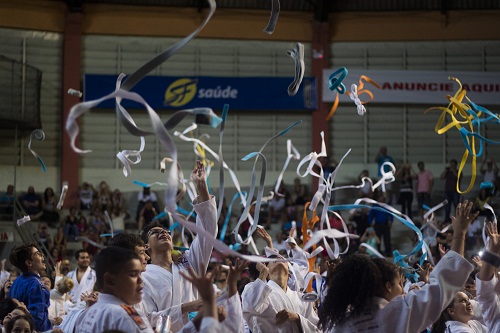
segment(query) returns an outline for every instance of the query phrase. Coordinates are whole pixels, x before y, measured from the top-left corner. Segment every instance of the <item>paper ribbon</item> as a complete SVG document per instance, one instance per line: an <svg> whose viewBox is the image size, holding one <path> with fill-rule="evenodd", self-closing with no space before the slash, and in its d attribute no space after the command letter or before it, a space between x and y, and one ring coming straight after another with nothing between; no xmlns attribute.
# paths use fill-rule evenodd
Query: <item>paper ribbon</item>
<svg viewBox="0 0 500 333"><path fill-rule="evenodd" d="M222 121L220 125L219 132L219 165L220 163L219 172L219 202L217 214L218 221L220 218L223 206L225 181L224 176L224 163L222 151L223 137L227 116L229 109L229 104L224 104L222 115ZM228 209L228 213L230 216L230 212Z"/></svg>
<svg viewBox="0 0 500 333"><path fill-rule="evenodd" d="M17 225L20 226L27 222L31 221L30 216L28 215L25 216L17 220Z"/></svg>
<svg viewBox="0 0 500 333"><path fill-rule="evenodd" d="M81 98L83 94L79 91L71 88L69 90L68 88L67 94L70 95L75 96Z"/></svg>
<svg viewBox="0 0 500 333"><path fill-rule="evenodd" d="M359 247L364 247L371 251L374 255L380 258L385 259L386 259L386 257L382 255L379 251L370 245L366 243L361 243Z"/></svg>
<svg viewBox="0 0 500 333"><path fill-rule="evenodd" d="M105 218L108 223L110 227L111 235L111 237L114 237L114 229L113 222L107 210L105 210L104 213Z"/></svg>
<svg viewBox="0 0 500 333"><path fill-rule="evenodd" d="M65 198L67 194L68 189L68 185L66 184L64 184L62 188L58 204L57 203L57 208L59 211L62 207L64 203Z"/></svg>
<svg viewBox="0 0 500 333"><path fill-rule="evenodd" d="M43 172L46 173L46 167L44 164L42 157L38 155L35 151L31 149L32 140L34 139L38 141L44 141L45 139L45 134L43 130L39 129L36 129L32 131L28 145L28 148L34 157L38 160L41 165Z"/></svg>
<svg viewBox="0 0 500 333"><path fill-rule="evenodd" d="M283 167L279 175L273 192L279 195L279 191L278 190L284 176L285 171L288 166L291 159L299 160L300 158L300 154L297 149L293 146L291 139L287 139L287 157Z"/></svg>
<svg viewBox="0 0 500 333"><path fill-rule="evenodd" d="M284 135L303 121L299 120L282 131L276 134L265 142L257 152L253 152L242 158L243 162L255 157L255 159L252 170L252 175L251 184L247 199L246 205L242 214L235 228L232 233L237 236L240 225L247 219L255 190L256 182L256 167L260 156L262 158L261 175L256 199L255 210L253 220L249 220L251 226L248 231L247 238L242 242L247 243L256 229L257 224L259 220L261 201L263 194L267 165L267 161L262 152L265 148L267 144Z"/></svg>
<svg viewBox="0 0 500 333"><path fill-rule="evenodd" d="M287 51L287 55L293 59L295 63L295 77L293 82L289 85L288 90L288 96L295 96L299 89L302 81L303 80L305 64L304 61L304 45L297 42L294 49Z"/></svg>
<svg viewBox="0 0 500 333"><path fill-rule="evenodd" d="M98 248L103 249L107 247L103 245L95 242L96 241L91 240L87 237L77 236L79 237L75 237L75 240L79 241L86 242Z"/></svg>
<svg viewBox="0 0 500 333"><path fill-rule="evenodd" d="M434 220L434 212L445 206L448 202L446 199L437 205L432 208L428 208L425 204L423 208L429 210L423 215L423 219L426 220ZM430 219L429 217L430 215Z"/></svg>
<svg viewBox="0 0 500 333"><path fill-rule="evenodd" d="M456 189L461 194L467 193L472 189L475 182L477 165L477 157L482 156L483 146L483 142L494 144L500 144L500 141L489 140L480 134L481 130L481 124L486 123L493 123L498 124L500 121L499 117L483 107L479 106L474 103L466 96L466 92L463 88L461 82L457 78L448 77L458 83L459 87L455 94L446 98L450 101L448 107L432 107L425 110L424 113L433 110L438 110L442 111L435 128L436 133L443 134L454 127L460 132L465 146L465 150L461 160L458 172L458 179L460 179L464 167L468 160L469 153L471 156L471 165L472 171L471 180L466 190L462 191L457 180ZM448 114L451 119L448 124L443 125ZM476 154L476 137L479 141L479 150ZM465 97L471 105L462 102ZM483 113L489 117L481 118ZM474 130L474 126L477 126L477 131ZM461 119L457 119L457 114ZM467 128L461 126L465 124Z"/></svg>
<svg viewBox="0 0 500 333"><path fill-rule="evenodd" d="M272 0L272 10L268 23L266 27L263 31L268 34L272 34L274 32L277 22L280 10L280 4L279 0Z"/></svg>
<svg viewBox="0 0 500 333"><path fill-rule="evenodd" d="M358 115L362 116L366 113L366 109L359 98L357 91L357 86L354 84L351 85L351 90L350 99L353 100L357 107L357 109Z"/></svg>
<svg viewBox="0 0 500 333"><path fill-rule="evenodd" d="M337 92L335 100L333 105L326 119L327 121L332 118L339 104L339 94L345 94L350 96L350 99L354 101L357 107L358 113L359 115L363 115L366 113L366 109L363 105L371 101L374 97L373 93L369 90L364 88L365 81L371 84L380 89L381 87L379 84L370 78L362 74L360 77L358 86L354 85L355 84L351 85L351 93L348 92L342 82L347 74L347 71L344 67L339 69L335 72L331 74L329 81L329 86L330 90ZM362 102L359 96L360 96L365 94L368 95L368 99ZM335 76L339 74L341 75L338 78Z"/></svg>

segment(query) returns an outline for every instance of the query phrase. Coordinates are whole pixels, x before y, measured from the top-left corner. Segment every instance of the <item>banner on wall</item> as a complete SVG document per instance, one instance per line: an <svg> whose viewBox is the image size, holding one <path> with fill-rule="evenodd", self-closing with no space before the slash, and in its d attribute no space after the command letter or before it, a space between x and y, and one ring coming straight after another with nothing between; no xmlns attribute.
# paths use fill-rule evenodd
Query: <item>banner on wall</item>
<svg viewBox="0 0 500 333"><path fill-rule="evenodd" d="M315 110L317 106L317 98L316 79L311 77L304 77L298 93L292 97L288 95L287 88L295 78L272 78L262 77L240 78L218 77L181 77L147 76L131 90L140 94L155 110L168 109L187 109L199 107L208 107L214 109L222 109L224 104L229 104L232 110ZM85 74L84 79L84 101L97 99L114 91L117 75L103 75ZM124 101L120 103L126 108L143 108L142 105L129 101ZM115 100L107 100L99 105L100 108L115 108Z"/></svg>
<svg viewBox="0 0 500 333"><path fill-rule="evenodd" d="M372 103L398 103L421 104L447 104L446 95L453 95L459 87L457 83L447 79L451 76L458 78L467 92L467 96L475 103L479 105L500 105L500 72L465 72L443 71L416 71L394 70L349 70L348 74L343 81L348 91L353 83L358 85L360 76L365 75L381 85L381 90L365 81L365 88L373 92L374 96ZM337 69L324 69L322 83L322 102L331 102L335 100L336 93L329 90L328 86L329 76ZM348 95L340 95L340 102L352 102Z"/></svg>

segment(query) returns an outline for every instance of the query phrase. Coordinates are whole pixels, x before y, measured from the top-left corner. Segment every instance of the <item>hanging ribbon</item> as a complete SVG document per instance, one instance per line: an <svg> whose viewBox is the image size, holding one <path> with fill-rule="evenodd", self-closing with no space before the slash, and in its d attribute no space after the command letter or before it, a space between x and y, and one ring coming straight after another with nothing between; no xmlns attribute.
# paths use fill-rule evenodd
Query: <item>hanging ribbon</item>
<svg viewBox="0 0 500 333"><path fill-rule="evenodd" d="M42 157L38 155L35 151L31 149L32 140L34 139L38 141L44 141L45 139L45 134L43 130L39 129L36 129L32 131L28 145L28 148L34 157L38 160L41 165L43 172L46 173L46 167L44 164Z"/></svg>
<svg viewBox="0 0 500 333"><path fill-rule="evenodd" d="M274 193L278 194L279 192L278 190L280 186L283 179L284 174L288 166L291 159L298 160L300 159L300 154L297 149L293 146L291 139L287 139L287 157L283 167L279 175L274 189Z"/></svg>
<svg viewBox="0 0 500 333"><path fill-rule="evenodd" d="M266 27L263 31L268 34L272 34L274 32L277 22L280 10L280 4L279 0L272 0L272 9L270 17L268 23Z"/></svg>
<svg viewBox="0 0 500 333"><path fill-rule="evenodd" d="M304 45L301 43L296 43L295 49L287 51L287 55L293 59L295 63L295 77L293 82L289 85L288 90L288 96L295 96L299 89L302 81L303 80L305 64L304 61Z"/></svg>

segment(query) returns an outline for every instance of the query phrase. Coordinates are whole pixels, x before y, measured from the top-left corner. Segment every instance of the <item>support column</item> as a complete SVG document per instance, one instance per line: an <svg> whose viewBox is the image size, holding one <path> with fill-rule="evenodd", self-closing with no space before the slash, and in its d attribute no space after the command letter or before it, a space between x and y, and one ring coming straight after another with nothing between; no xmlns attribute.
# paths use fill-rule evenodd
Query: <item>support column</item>
<svg viewBox="0 0 500 333"><path fill-rule="evenodd" d="M69 189L64 205L66 208L75 205L75 196L79 183L79 155L74 152L70 145L70 139L65 129L65 124L72 106L79 102L79 98L67 94L68 89L72 88L77 90L81 90L80 86L81 78L81 52L82 36L83 14L80 12L72 12L70 8L66 14L66 18L63 41L63 61L62 65L63 69L62 88L62 100L63 108L62 117L61 152L60 183L67 182Z"/></svg>
<svg viewBox="0 0 500 333"><path fill-rule="evenodd" d="M312 53L312 73L317 81L318 105L318 109L312 112L312 151L320 152L321 148L321 139L320 132L323 131L328 154L329 155L333 153L328 148L330 127L328 122L325 120L328 114L329 110L328 104L321 101L322 97L322 70L330 67L329 61L330 55L330 25L328 21L324 22L322 21L314 20L313 22L311 51ZM313 180L313 191L318 188L318 179L314 177Z"/></svg>

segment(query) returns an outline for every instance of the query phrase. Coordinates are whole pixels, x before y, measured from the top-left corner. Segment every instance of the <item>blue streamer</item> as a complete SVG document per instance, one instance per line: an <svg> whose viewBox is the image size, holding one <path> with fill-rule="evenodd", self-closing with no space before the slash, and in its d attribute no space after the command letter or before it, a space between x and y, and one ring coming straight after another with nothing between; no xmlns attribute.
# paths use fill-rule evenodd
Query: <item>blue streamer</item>
<svg viewBox="0 0 500 333"><path fill-rule="evenodd" d="M329 89L332 91L336 90L337 92L341 94L345 94L346 90L345 86L342 82L348 73L348 71L345 67L341 67L330 75L329 80ZM336 75L340 74L338 78L337 79Z"/></svg>
<svg viewBox="0 0 500 333"><path fill-rule="evenodd" d="M228 208L228 211L224 221L223 227L222 227L219 239L222 241L224 240L225 236L230 220L232 209L232 207L237 198L241 197L240 196L240 194L238 191L233 197ZM244 191L241 193L245 196L248 194Z"/></svg>
<svg viewBox="0 0 500 333"><path fill-rule="evenodd" d="M146 188L150 187L149 184L142 182L141 182L137 180L133 180L133 183L142 187Z"/></svg>
<svg viewBox="0 0 500 333"><path fill-rule="evenodd" d="M407 258L410 256L414 255L420 251L423 245L423 237L421 232L412 222L407 220L396 214L382 207L377 207L359 204L351 204L347 205L337 205L329 206L327 210L348 210L360 208L367 208L376 210L384 212L390 214L395 218L401 222L415 232L419 238L419 242L408 255L400 255L398 251L394 251L395 256L394 261L396 262Z"/></svg>

